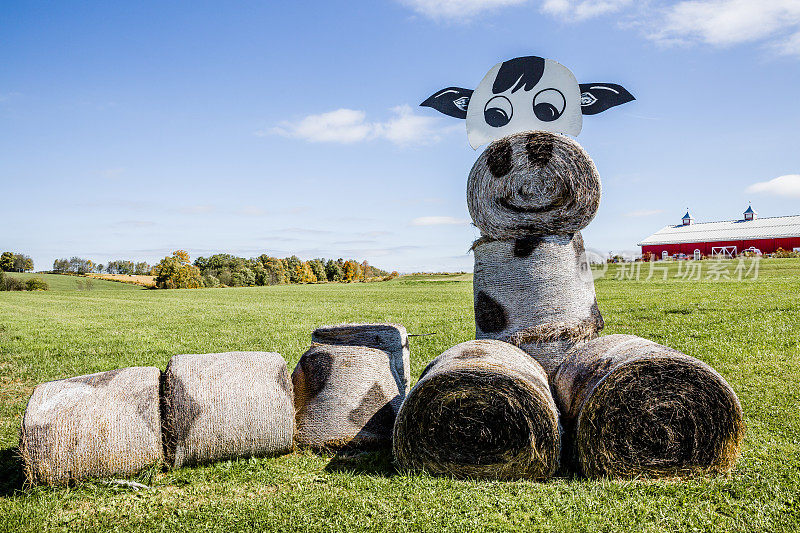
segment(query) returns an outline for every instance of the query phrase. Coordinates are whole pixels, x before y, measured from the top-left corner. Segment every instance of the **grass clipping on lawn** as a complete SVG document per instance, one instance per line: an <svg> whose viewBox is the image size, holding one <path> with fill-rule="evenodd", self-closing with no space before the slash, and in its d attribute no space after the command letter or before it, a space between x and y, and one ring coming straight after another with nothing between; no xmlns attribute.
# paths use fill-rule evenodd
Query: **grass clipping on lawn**
<svg viewBox="0 0 800 533"><path fill-rule="evenodd" d="M398 467L463 478L506 479L530 478L543 479L551 476L558 467L560 452L560 429L557 410L549 388L546 374L540 365L519 348L497 340L475 340L460 344L446 351L429 364L403 404L394 426L393 451Z"/></svg>
<svg viewBox="0 0 800 533"><path fill-rule="evenodd" d="M152 367L132 367L48 382L38 385L30 398L23 418L20 439L20 448L27 480L31 483L62 485L71 481L94 477L123 476L135 474L152 464L163 460L162 439L159 406L159 391L160 369Z"/></svg>
<svg viewBox="0 0 800 533"><path fill-rule="evenodd" d="M732 469L740 452L744 431L741 406L735 393L724 379L708 365L673 349L630 335L611 335L590 341L573 349L554 376L553 385L568 439L573 445L568 457L577 464L584 475L592 477L679 476L696 474L726 472Z"/></svg>
<svg viewBox="0 0 800 533"><path fill-rule="evenodd" d="M242 457L275 455L291 451L295 427L292 386L285 361L277 352L229 352L225 353L175 355L171 358L164 375L162 403L167 463L176 467Z"/></svg>

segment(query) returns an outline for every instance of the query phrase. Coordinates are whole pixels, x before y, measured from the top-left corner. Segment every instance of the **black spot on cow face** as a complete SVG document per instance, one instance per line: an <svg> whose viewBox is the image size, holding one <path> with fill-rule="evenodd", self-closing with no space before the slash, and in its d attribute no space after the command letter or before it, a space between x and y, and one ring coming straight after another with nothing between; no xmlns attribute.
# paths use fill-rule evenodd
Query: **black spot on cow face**
<svg viewBox="0 0 800 533"><path fill-rule="evenodd" d="M529 161L532 166L541 168L547 166L553 154L554 148L553 136L548 134L544 134L540 132L534 132L528 136L526 144L526 151Z"/></svg>
<svg viewBox="0 0 800 533"><path fill-rule="evenodd" d="M305 377L306 388L309 399L314 398L326 385L331 373L333 365L333 360L332 356L324 351L317 349L318 350L303 355L300 361L301 368Z"/></svg>
<svg viewBox="0 0 800 533"><path fill-rule="evenodd" d="M510 172L512 168L512 147L510 142L504 138L490 145L487 163L490 171L495 178L501 178Z"/></svg>
<svg viewBox="0 0 800 533"><path fill-rule="evenodd" d="M498 333L504 330L507 326L508 320L506 310L497 302L483 291L479 291L475 303L475 316L478 327L482 332L489 333Z"/></svg>
<svg viewBox="0 0 800 533"><path fill-rule="evenodd" d="M530 256L533 252L542 242L542 237L528 237L515 239L513 253L515 257L522 258Z"/></svg>

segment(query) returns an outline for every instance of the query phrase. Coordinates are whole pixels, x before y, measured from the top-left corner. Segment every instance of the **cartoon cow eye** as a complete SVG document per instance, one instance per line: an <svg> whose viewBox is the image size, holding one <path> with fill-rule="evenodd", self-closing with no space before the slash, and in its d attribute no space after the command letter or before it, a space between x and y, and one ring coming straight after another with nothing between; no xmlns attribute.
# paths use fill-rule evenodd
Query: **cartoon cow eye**
<svg viewBox="0 0 800 533"><path fill-rule="evenodd" d="M488 101L484 109L484 116L486 123L493 127L502 127L509 123L513 115L513 108L509 99L503 96L495 96Z"/></svg>
<svg viewBox="0 0 800 533"><path fill-rule="evenodd" d="M534 97L533 102L533 107L534 113L538 119L544 122L550 122L558 119L563 113L566 106L566 100L562 93L556 89L549 88L538 92Z"/></svg>

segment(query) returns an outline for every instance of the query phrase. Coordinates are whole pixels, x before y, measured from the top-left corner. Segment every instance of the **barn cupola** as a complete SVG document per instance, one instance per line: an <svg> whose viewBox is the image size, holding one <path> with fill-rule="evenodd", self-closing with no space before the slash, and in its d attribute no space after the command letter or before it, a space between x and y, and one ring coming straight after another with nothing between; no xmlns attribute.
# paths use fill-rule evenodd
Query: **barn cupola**
<svg viewBox="0 0 800 533"><path fill-rule="evenodd" d="M693 224L694 220L687 209L687 213L683 216L682 220L682 224L683 226L687 226Z"/></svg>
<svg viewBox="0 0 800 533"><path fill-rule="evenodd" d="M757 212L754 211L750 205L744 213L744 220L747 221L751 221L756 219L757 217Z"/></svg>

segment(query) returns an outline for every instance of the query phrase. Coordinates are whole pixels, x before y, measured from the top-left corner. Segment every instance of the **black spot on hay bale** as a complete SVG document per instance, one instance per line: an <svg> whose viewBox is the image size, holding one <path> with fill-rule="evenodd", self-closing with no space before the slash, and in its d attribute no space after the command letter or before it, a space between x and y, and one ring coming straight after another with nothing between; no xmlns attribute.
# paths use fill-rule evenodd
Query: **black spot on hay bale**
<svg viewBox="0 0 800 533"><path fill-rule="evenodd" d="M557 399L572 441L571 457L585 475L594 477L675 476L711 472L726 472L732 468L739 454L744 431L741 407L735 393L720 375L704 363L670 348L629 335L611 335L577 346L560 367L553 381Z"/></svg>
<svg viewBox="0 0 800 533"><path fill-rule="evenodd" d="M554 139L552 135L542 132L534 132L529 135L525 145L525 149L531 165L538 167L544 167L548 165L553 154L554 148Z"/></svg>
<svg viewBox="0 0 800 533"><path fill-rule="evenodd" d="M540 236L532 237L518 238L514 240L514 245L513 254L515 257L522 258L530 256L533 252L543 241Z"/></svg>
<svg viewBox="0 0 800 533"><path fill-rule="evenodd" d="M507 324L507 315L504 307L482 291L478 291L475 301L475 311L476 323L481 331L488 333L498 333L504 330Z"/></svg>
<svg viewBox="0 0 800 533"><path fill-rule="evenodd" d="M83 383L95 387L100 387L108 385L123 369L116 369L108 371L84 376L79 376L67 379L66 381L77 383Z"/></svg>
<svg viewBox="0 0 800 533"><path fill-rule="evenodd" d="M429 371L410 392L402 406L394 427L393 449L396 460L401 468L425 470L430 473L472 478L506 479L527 478L542 479L552 475L558 464L560 441L557 412L542 368L519 349L499 341L479 340L460 344L447 351L431 363Z"/></svg>
<svg viewBox="0 0 800 533"><path fill-rule="evenodd" d="M324 351L315 351L305 354L301 359L300 366L305 376L306 390L310 398L315 397L320 391L324 389L329 379L333 363L332 355Z"/></svg>
<svg viewBox="0 0 800 533"><path fill-rule="evenodd" d="M501 178L510 172L512 167L512 148L510 143L506 139L502 139L490 144L487 163L490 171L495 178Z"/></svg>

